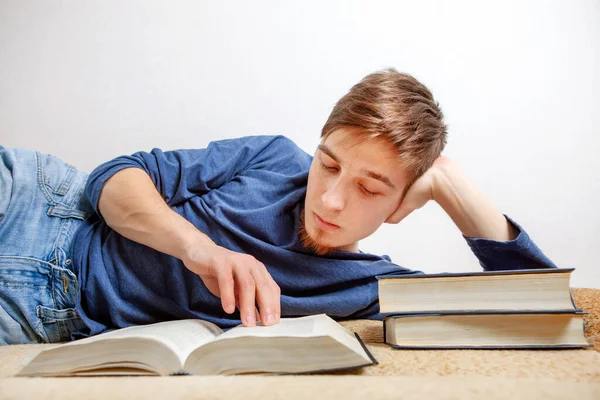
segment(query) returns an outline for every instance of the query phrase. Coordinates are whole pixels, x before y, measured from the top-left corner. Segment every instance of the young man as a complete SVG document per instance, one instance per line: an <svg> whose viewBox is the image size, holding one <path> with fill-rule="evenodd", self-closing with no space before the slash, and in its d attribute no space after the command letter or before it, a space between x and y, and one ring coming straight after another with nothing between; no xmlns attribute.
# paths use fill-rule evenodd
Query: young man
<svg viewBox="0 0 600 400"><path fill-rule="evenodd" d="M373 233L382 223L397 223L430 200L438 202L456 224L485 270L555 267L518 225L499 212L470 184L453 161L440 155L447 140L441 111L427 88L411 77L391 69L368 75L337 103L322 131L322 140L313 158L283 136L258 136L212 142L206 149L142 152L117 158L96 168L89 176L53 157L24 150L0 148L0 336L0 343L56 342L97 334L106 330L173 319L194 318L206 319L226 328L237 325L274 324L282 317L322 313L339 318L379 318L376 275L421 273L393 264L389 258L360 252L358 242Z"/></svg>

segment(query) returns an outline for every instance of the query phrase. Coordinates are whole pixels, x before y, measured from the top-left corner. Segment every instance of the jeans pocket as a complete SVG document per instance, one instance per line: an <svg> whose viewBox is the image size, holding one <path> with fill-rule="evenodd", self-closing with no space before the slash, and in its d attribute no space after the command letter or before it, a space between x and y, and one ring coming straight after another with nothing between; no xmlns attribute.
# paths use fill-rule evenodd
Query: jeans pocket
<svg viewBox="0 0 600 400"><path fill-rule="evenodd" d="M48 202L62 202L72 184L76 171L74 167L53 156L36 152L37 169L38 177L38 183Z"/></svg>
<svg viewBox="0 0 600 400"><path fill-rule="evenodd" d="M48 341L42 325L36 314L36 306L41 304L48 305L54 304L51 289L49 283L51 268L47 263L38 260L22 257L2 257L0 259L0 343L5 344L35 343Z"/></svg>
<svg viewBox="0 0 600 400"><path fill-rule="evenodd" d="M40 305L36 307L37 315L41 322L49 343L63 342L71 340L71 333L82 328L83 324L76 311L74 308L56 309Z"/></svg>
<svg viewBox="0 0 600 400"><path fill-rule="evenodd" d="M17 344L46 342L51 343L71 340L71 334L75 332L84 332L86 328L75 309L77 293L77 276L68 269L61 268L47 262L30 258L0 256L0 344Z"/></svg>
<svg viewBox="0 0 600 400"><path fill-rule="evenodd" d="M92 211L84 197L84 190L87 179L87 174L83 173L56 157L36 152L37 169L38 177L38 185L50 206L48 211L48 215L56 216L62 218L68 218L85 219Z"/></svg>
<svg viewBox="0 0 600 400"><path fill-rule="evenodd" d="M93 211L85 197L84 192L88 174L77 170L72 166L53 156L36 152L38 180L38 185L46 200L46 215L63 221L47 221L53 226L58 237L54 242L55 246L64 248L66 252L70 242L80 222L86 219Z"/></svg>

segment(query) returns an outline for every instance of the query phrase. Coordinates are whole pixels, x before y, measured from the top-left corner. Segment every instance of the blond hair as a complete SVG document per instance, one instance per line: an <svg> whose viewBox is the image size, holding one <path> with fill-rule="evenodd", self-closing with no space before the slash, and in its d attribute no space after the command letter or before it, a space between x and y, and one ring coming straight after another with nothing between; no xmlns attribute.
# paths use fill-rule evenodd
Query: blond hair
<svg viewBox="0 0 600 400"><path fill-rule="evenodd" d="M407 188L431 167L446 145L447 128L443 121L443 113L428 88L410 75L399 72L392 68L368 74L337 102L322 130L321 136L324 140L335 130L345 127L359 128L368 138L383 137L396 148L399 159L411 178Z"/></svg>

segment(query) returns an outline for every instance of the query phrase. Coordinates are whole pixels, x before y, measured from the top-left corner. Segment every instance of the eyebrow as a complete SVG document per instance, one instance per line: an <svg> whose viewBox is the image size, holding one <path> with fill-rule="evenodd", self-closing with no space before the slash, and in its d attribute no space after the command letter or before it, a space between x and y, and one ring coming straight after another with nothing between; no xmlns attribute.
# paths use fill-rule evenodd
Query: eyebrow
<svg viewBox="0 0 600 400"><path fill-rule="evenodd" d="M379 173L366 169L362 169L361 172L365 174L371 178L381 181L389 187L395 189L396 187L388 177ZM325 145L322 144L318 146L318 149L327 155L331 158L338 163L340 163L339 158Z"/></svg>

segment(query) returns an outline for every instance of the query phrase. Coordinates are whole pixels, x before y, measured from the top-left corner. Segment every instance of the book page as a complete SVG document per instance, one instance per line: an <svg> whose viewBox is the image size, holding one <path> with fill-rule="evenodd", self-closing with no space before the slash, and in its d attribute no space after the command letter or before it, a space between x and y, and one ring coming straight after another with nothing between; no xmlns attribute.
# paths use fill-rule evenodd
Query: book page
<svg viewBox="0 0 600 400"><path fill-rule="evenodd" d="M224 332L214 324L207 321L190 319L182 320L170 321L147 325L135 326L120 329L68 343L62 346L75 346L105 340L129 338L147 338L162 342L170 348L178 357L183 365L189 354L195 349L213 340L218 336Z"/></svg>
<svg viewBox="0 0 600 400"><path fill-rule="evenodd" d="M260 323L253 327L237 326L219 336L216 340L229 339L233 338L250 336L263 337L278 337L282 336L297 337L309 337L315 335L315 321L320 316L307 316L309 317L291 318L281 318L278 324L270 326L259 325Z"/></svg>
<svg viewBox="0 0 600 400"><path fill-rule="evenodd" d="M362 354L368 357L361 345L354 334L344 327L329 317L323 316L323 318L319 318L318 323L318 331L324 331L333 338L342 344L351 349L358 354Z"/></svg>
<svg viewBox="0 0 600 400"><path fill-rule="evenodd" d="M250 327L238 326L222 334L210 343L195 351L190 355L184 366L185 370L200 375L245 373L250 372L286 372L291 373L316 371L368 365L373 363L368 353L357 338L352 333L325 314L296 318L282 318L278 324L270 326L258 326Z"/></svg>

